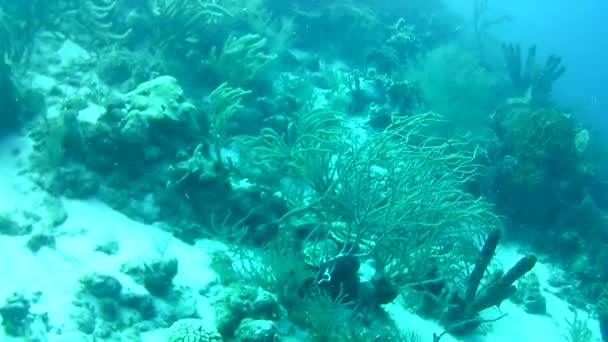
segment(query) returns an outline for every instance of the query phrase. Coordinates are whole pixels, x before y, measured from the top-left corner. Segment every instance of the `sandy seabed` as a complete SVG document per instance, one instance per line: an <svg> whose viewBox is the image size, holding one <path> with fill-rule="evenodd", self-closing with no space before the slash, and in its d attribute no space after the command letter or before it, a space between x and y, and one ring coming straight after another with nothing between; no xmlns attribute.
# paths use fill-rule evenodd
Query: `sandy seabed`
<svg viewBox="0 0 608 342"><path fill-rule="evenodd" d="M48 313L52 329L48 336L48 341L72 341L76 328L70 318L74 297L80 286L79 279L85 274L98 272L116 277L128 289L135 292L147 290L119 271L120 265L128 261L153 257L158 254L154 240L169 238L168 233L153 225L146 225L132 220L97 200L86 200L55 199L31 181L22 170L26 162L29 139L21 137L11 137L0 141L0 176L4 181L0 183L0 213L21 216L36 217L41 226L49 224L57 216L56 209L47 205L60 200L68 218L56 228L56 249L44 248L34 255L26 246L27 236L0 236L0 254L3 261L0 265L0 302L17 291L27 294L40 293L39 301L32 307L32 312ZM568 341L566 319L572 319L573 315L568 304L556 297L547 282L552 266L540 263L534 268L547 300L547 311L551 315L541 316L528 314L520 307L507 300L499 309L490 309L483 313L488 319L507 313L505 317L487 326L483 335L475 335L460 339L445 335L441 341L480 341L505 342ZM199 289L215 281L216 276L209 266L210 260L207 252L219 243L212 241L200 241L192 246L173 238L167 253L179 260L179 272L174 280L175 284ZM405 329L417 330L423 341L431 341L432 334L443 331L436 323L417 316L397 303L384 306L392 319ZM95 251L95 244L105 235L111 235L119 242L120 250L114 256ZM200 296L196 298L200 316L211 325L215 322L211 298ZM503 265L513 265L520 256L517 246L502 246L498 256ZM142 340L146 342L166 341L166 329L143 333ZM596 340L600 342L597 322L591 318L587 323L593 331ZM0 341L21 341L8 336L0 329ZM579 317L588 317L587 313L581 313ZM34 231L39 228L34 221Z"/></svg>

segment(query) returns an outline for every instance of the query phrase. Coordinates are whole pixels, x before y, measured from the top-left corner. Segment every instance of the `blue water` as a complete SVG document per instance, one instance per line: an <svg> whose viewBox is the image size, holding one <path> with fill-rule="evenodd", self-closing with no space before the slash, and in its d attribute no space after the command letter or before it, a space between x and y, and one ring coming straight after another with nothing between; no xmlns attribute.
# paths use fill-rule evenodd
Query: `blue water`
<svg viewBox="0 0 608 342"><path fill-rule="evenodd" d="M575 112L588 124L601 133L608 134L608 68L606 64L608 60L608 0L583 0L579 1L569 0L513 0L507 1L489 0L490 16L509 15L512 21L493 27L492 32L504 40L519 42L524 46L536 44L541 55L556 54L562 58L567 71L555 84L554 95L558 103ZM471 17L473 13L473 1L453 0L446 0L454 9L464 16Z"/></svg>

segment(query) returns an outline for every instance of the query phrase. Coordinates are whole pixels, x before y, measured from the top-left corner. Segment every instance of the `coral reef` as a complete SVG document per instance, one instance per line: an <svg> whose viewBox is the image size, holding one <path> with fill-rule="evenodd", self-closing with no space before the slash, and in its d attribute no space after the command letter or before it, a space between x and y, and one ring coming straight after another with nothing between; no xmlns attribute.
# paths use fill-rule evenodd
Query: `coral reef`
<svg viewBox="0 0 608 342"><path fill-rule="evenodd" d="M533 314L552 314L531 271L538 260L530 253L503 272L494 260L501 236L561 262L582 299L597 306L604 335L607 323L605 294L608 228L607 170L593 154L601 140L572 113L566 112L552 96L552 87L566 69L558 55L537 66L535 45L523 57L520 45L497 43L487 27L500 22L487 19L488 1L476 1L473 26L453 14L441 1L320 1L152 0L148 1L82 0L31 1L18 5L0 0L0 132L25 133L33 148L23 166L35 184L56 197L39 205L49 212L44 218L23 211L25 219L0 215L0 233L23 243L33 257L62 248L61 233L54 229L66 221L61 199L97 200L178 240L208 256L217 279L198 291L184 284L184 258L166 254L170 238L155 243L157 255L134 259L126 247L107 231L96 235L90 249L108 260L129 255L114 271L92 271L82 276L73 306L73 324L84 339L139 340L143 331L165 328L168 341L276 341L287 337L305 341L416 341L415 334L407 337L386 313L387 304L404 306L439 323L446 330L433 337L473 334L481 326L502 318L487 319L486 310L511 299ZM12 335L29 336L33 322L45 321L31 312L29 298L15 295L0 310L5 330ZM213 297L215 320L202 317L196 304L205 296ZM582 329L577 315L570 326Z"/></svg>

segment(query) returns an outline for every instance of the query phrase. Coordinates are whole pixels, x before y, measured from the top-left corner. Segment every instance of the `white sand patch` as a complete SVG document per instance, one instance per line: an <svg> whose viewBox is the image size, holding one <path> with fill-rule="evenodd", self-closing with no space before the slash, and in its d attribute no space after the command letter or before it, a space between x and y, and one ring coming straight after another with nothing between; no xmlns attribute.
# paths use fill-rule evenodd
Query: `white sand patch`
<svg viewBox="0 0 608 342"><path fill-rule="evenodd" d="M146 290L127 276L119 272L120 265L128 261L159 257L154 241L171 237L157 227L136 222L97 201L62 200L69 215L67 221L56 229L60 233L55 250L44 248L35 254L25 247L28 236L11 237L0 235L0 257L3 261L0 265L0 304L13 293L22 292L29 296L39 292L41 300L32 307L33 312L48 313L51 326L62 329L63 335L55 331L48 335L49 341L70 341L69 334L74 328L69 317L75 293L79 290L79 280L83 275L93 272L99 272L113 276L120 280L124 288L141 294ZM45 214L45 208L39 205L40 198L47 196L35 185L30 182L19 170L23 162L15 151L26 150L27 139L11 138L0 143L0 177L11 181L0 182L0 212L36 211L40 216ZM179 271L174 281L177 285L191 286L195 290L206 287L215 280L215 274L208 267L210 260L206 253L212 243L201 242L194 246L187 245L173 238L164 256L175 257L179 260ZM119 241L120 251L112 256L93 250L101 236L109 234ZM214 319L210 299L198 296L199 314L211 324ZM144 334L144 341L165 341L166 336L163 330ZM0 328L0 341L19 341L8 337Z"/></svg>

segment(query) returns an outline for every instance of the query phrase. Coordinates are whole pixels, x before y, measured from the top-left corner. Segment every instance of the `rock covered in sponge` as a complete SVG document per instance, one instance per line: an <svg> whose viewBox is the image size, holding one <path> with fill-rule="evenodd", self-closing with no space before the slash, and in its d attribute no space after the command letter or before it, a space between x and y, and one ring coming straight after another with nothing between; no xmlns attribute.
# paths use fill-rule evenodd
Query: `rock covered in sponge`
<svg viewBox="0 0 608 342"><path fill-rule="evenodd" d="M177 321L173 323L169 330L168 342L223 342L221 335L216 330L205 327L202 319L186 318Z"/></svg>

